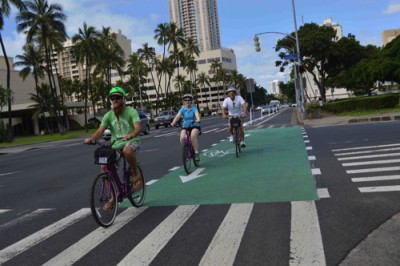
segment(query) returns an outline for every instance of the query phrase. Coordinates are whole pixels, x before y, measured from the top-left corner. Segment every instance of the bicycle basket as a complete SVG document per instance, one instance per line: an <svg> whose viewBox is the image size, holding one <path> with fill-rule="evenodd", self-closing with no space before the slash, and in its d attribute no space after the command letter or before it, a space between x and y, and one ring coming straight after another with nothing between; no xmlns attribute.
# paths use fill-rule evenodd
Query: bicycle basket
<svg viewBox="0 0 400 266"><path fill-rule="evenodd" d="M235 118L231 118L230 123L232 127L237 128L235 127L240 127L241 123L241 120L239 118L233 117Z"/></svg>
<svg viewBox="0 0 400 266"><path fill-rule="evenodd" d="M116 150L111 148L107 148L101 147L96 149L94 154L95 160L95 164L103 165L110 164L116 159Z"/></svg>

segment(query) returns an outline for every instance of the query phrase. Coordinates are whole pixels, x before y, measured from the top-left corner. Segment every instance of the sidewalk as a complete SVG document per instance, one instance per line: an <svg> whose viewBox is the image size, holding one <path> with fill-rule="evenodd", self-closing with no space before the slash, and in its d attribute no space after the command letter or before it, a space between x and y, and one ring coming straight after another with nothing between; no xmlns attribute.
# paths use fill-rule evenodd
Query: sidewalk
<svg viewBox="0 0 400 266"><path fill-rule="evenodd" d="M359 123L373 122L386 121L400 120L400 113L393 113L377 114L365 116L337 116L321 112L320 117L309 119L302 120L300 114L297 114L297 120L299 125L310 126L336 125L344 124Z"/></svg>

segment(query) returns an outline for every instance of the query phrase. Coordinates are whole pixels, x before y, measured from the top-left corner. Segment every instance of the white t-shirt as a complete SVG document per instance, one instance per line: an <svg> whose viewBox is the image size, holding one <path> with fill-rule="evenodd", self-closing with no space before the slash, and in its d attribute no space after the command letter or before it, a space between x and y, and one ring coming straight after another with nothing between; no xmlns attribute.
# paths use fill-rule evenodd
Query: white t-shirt
<svg viewBox="0 0 400 266"><path fill-rule="evenodd" d="M228 109L228 112L229 116L240 116L243 112L242 105L246 103L245 102L243 98L241 96L237 95L234 100L230 100L232 99L229 97L227 97L224 101L222 105L223 107Z"/></svg>

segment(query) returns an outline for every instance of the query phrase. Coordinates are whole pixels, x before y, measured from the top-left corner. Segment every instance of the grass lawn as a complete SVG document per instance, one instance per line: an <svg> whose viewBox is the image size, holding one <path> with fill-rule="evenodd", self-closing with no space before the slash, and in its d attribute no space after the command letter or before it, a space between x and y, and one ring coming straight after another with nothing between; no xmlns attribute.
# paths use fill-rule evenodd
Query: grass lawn
<svg viewBox="0 0 400 266"><path fill-rule="evenodd" d="M400 113L400 106L398 106L394 108L381 109L373 110L357 110L349 112L346 112L342 113L336 115L338 116L359 116L370 115L374 115L390 113Z"/></svg>
<svg viewBox="0 0 400 266"><path fill-rule="evenodd" d="M37 143L50 141L63 140L81 137L83 141L84 136L94 133L95 129L90 129L87 133L85 129L81 130L78 130L66 132L63 136L58 133L51 135L28 136L26 137L16 137L13 141L12 143L0 143L0 147L7 147L19 145Z"/></svg>

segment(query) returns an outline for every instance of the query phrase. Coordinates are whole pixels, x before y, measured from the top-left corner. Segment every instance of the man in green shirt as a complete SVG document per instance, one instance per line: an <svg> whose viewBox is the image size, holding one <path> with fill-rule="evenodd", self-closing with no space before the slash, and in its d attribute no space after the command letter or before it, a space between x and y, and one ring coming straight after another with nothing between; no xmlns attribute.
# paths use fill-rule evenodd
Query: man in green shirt
<svg viewBox="0 0 400 266"><path fill-rule="evenodd" d="M116 140L113 145L113 148L118 149L123 149L124 156L129 165L132 170L133 180L133 191L137 191L141 189L144 184L141 184L141 179L137 170L136 163L136 151L140 144L141 122L137 111L130 107L125 106L126 96L125 90L119 87L114 87L109 92L109 98L112 104L112 110L108 111L103 118L101 124L95 133L91 137L84 140L85 143L90 143L95 139L97 140L101 138L105 130L109 129L112 135L111 139Z"/></svg>

